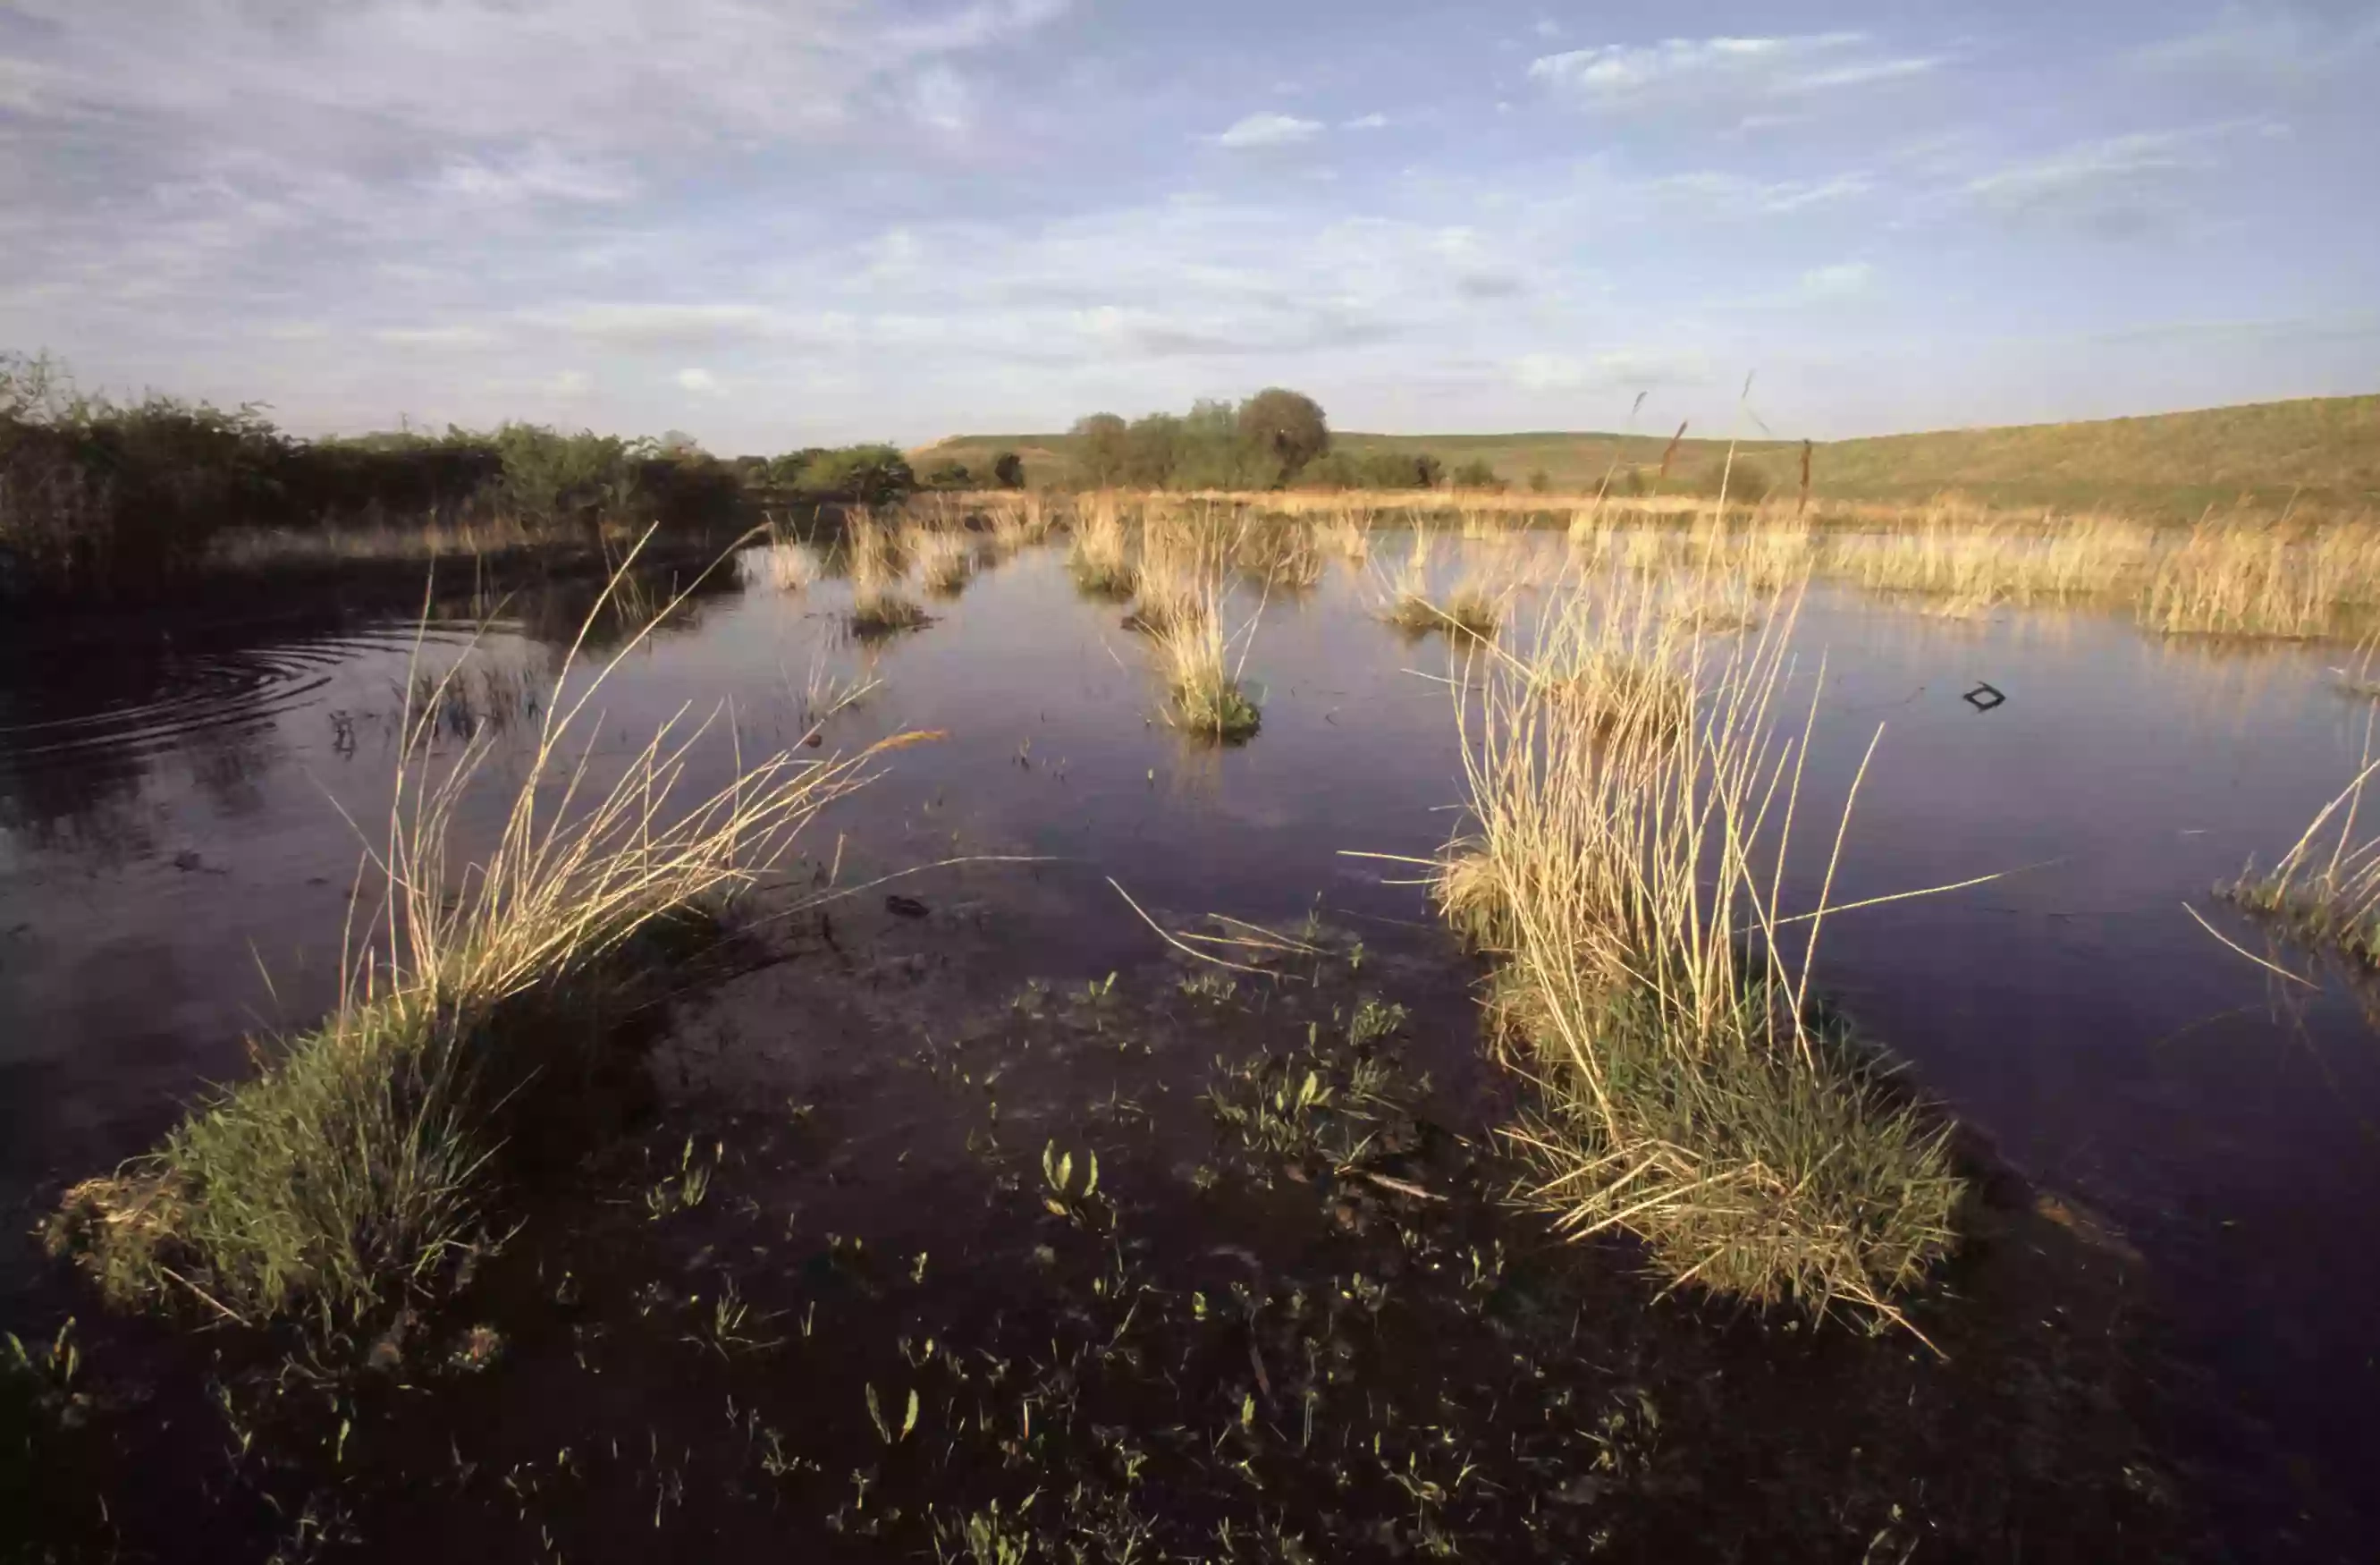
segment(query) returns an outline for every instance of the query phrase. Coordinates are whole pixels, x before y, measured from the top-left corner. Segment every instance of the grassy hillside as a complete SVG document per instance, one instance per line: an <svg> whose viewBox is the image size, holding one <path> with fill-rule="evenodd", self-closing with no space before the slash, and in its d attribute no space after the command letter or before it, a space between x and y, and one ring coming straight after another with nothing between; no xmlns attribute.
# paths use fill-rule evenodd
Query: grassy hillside
<svg viewBox="0 0 2380 1565"><path fill-rule="evenodd" d="M2258 506L2350 509L2380 505L2380 396L2302 399L2106 421L1962 430L1818 443L1812 455L1813 488L1821 498L1918 501L1947 491L2004 506L2102 507L2177 519L2244 499ZM1541 470L1557 491L1592 490L1609 471L1658 465L1666 435L1548 432L1487 435L1390 435L1349 432L1335 437L1342 448L1428 451L1451 468L1477 458L1516 487ZM1033 481L1065 479L1067 437L1054 434L960 436L932 448L973 465L1007 447L1021 451ZM1799 480L1799 442L1744 442L1736 452L1755 485L1790 490ZM1673 462L1670 487L1707 491L1727 454L1726 442L1689 437Z"/></svg>

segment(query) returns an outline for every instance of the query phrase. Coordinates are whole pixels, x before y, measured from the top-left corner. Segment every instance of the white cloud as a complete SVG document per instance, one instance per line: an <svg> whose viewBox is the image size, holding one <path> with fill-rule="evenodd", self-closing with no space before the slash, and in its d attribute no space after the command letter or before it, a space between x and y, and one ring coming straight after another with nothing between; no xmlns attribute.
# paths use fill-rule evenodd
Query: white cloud
<svg viewBox="0 0 2380 1565"><path fill-rule="evenodd" d="M733 345L755 338L783 335L789 323L778 312L761 305L741 302L671 304L588 304L570 309L552 318L570 336L626 350Z"/></svg>
<svg viewBox="0 0 2380 1565"><path fill-rule="evenodd" d="M1306 142L1317 137L1324 128L1319 121L1269 111L1251 114L1209 139L1214 144L1227 149L1243 150L1281 147Z"/></svg>
<svg viewBox="0 0 2380 1565"><path fill-rule="evenodd" d="M383 328L371 332L372 340L384 346L398 348L433 349L465 349L483 348L492 345L494 340L492 334L485 328L468 325L442 325L434 326Z"/></svg>
<svg viewBox="0 0 2380 1565"><path fill-rule="evenodd" d="M705 368L690 367L679 370L674 378L676 385L687 393L700 397L715 397L723 395L724 389L718 378Z"/></svg>
<svg viewBox="0 0 2380 1565"><path fill-rule="evenodd" d="M2229 5L2206 27L2140 48L2130 56L2131 65L2143 70L2236 87L2293 89L2346 72L2368 70L2371 61L2363 57L2380 52L2380 7L2368 8L2355 18L2324 17L2294 4L2266 4L2252 6Z"/></svg>
<svg viewBox="0 0 2380 1565"><path fill-rule="evenodd" d="M1390 122L1384 113L1373 112L1343 121L1342 128L1353 129L1377 129L1386 128Z"/></svg>
<svg viewBox="0 0 2380 1565"><path fill-rule="evenodd" d="M2106 237L2132 237L2170 227L2187 215L2186 188L2192 176L2216 167L2213 146L2232 136L2268 129L2258 122L2238 121L2182 130L2129 134L2082 143L1970 179L1963 187L1963 194L1985 213L2017 225L2074 227Z"/></svg>
<svg viewBox="0 0 2380 1565"><path fill-rule="evenodd" d="M939 62L924 68L909 84L905 97L911 114L919 122L934 129L954 134L965 130L975 118L975 93L967 82L953 67Z"/></svg>
<svg viewBox="0 0 2380 1565"><path fill-rule="evenodd" d="M570 157L540 143L511 158L500 160L464 155L447 162L431 182L432 192L477 203L508 205L548 200L601 203L625 201L636 193L637 187L630 177L591 161Z"/></svg>
<svg viewBox="0 0 2380 1565"><path fill-rule="evenodd" d="M1874 265L1864 262L1846 262L1817 267L1805 272L1801 278L1802 295L1811 300L1840 300L1858 296L1867 291L1876 275Z"/></svg>
<svg viewBox="0 0 2380 1565"><path fill-rule="evenodd" d="M1870 193L1874 183L1864 173L1848 172L1812 181L1761 181L1730 172L1706 170L1661 177L1643 183L1642 190L1662 208L1702 217L1719 218L1767 214L1782 215L1848 202Z"/></svg>
<svg viewBox="0 0 2380 1565"><path fill-rule="evenodd" d="M1682 108L1720 102L1738 106L1758 101L1815 96L1925 74L1941 63L1935 58L1879 54L1864 33L1843 32L1766 38L1670 39L1653 45L1604 45L1542 56L1532 62L1528 75L1567 101L1583 107L1609 111Z"/></svg>
<svg viewBox="0 0 2380 1565"><path fill-rule="evenodd" d="M1561 354L1538 352L1521 355L1509 365L1513 381L1525 390L1543 392L1648 388L1662 385L1698 385L1709 381L1712 373L1706 357L1697 350L1624 348L1601 352L1587 360Z"/></svg>

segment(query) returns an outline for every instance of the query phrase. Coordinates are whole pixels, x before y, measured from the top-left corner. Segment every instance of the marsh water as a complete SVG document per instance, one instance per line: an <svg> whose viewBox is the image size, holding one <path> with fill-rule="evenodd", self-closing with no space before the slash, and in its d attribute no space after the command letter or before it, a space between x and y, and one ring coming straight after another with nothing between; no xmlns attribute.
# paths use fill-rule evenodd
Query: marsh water
<svg viewBox="0 0 2380 1565"><path fill-rule="evenodd" d="M2142 1278L2170 1351L2175 1437L2241 1559L2287 1535L2310 1551L2380 1520L2364 1478L2380 1464L2380 1358L2369 1328L2380 1278L2380 1040L2352 984L2222 909L2208 890L2254 856L2270 862L2361 764L2372 708L2336 688L2337 648L2228 646L2149 637L2118 617L2012 612L1971 623L1819 587L1800 610L1787 708L1816 712L1787 903L1814 906L1840 808L1876 732L1836 874L1835 904L1994 875L1986 884L1833 916L1823 927L1816 981L2034 1183L2110 1238ZM1201 749L1165 726L1146 651L1111 604L1078 597L1054 549L990 568L916 633L860 643L843 633L844 583L781 593L759 577L692 602L607 677L600 752L624 752L683 706L733 727L747 752L792 742L836 691L868 688L825 724L825 752L913 728L941 737L884 757L878 780L827 812L803 841L802 886L868 889L821 906L854 938L899 941L905 963L953 953L952 987L924 990L879 1042L818 1039L807 1090L832 1094L820 1062L907 1052L1028 980L1075 985L1154 972L1172 958L1159 933L1218 914L1284 930L1313 915L1354 935L1437 1031L1440 1075L1481 1071L1462 1025L1475 976L1396 858L1427 858L1460 826L1463 765L1445 643L1401 638L1373 616L1371 579L1338 563L1312 593L1266 596L1245 658L1263 727L1246 745ZM193 1094L246 1069L248 1036L305 1026L332 1002L361 850L383 829L407 668L469 660L522 675L489 687L488 710L558 668L576 608L516 604L490 633L397 617L143 630L96 642L21 648L0 674L0 1188L12 1213L0 1308L42 1330L60 1283L22 1234L62 1185L143 1150ZM689 1052L732 1086L749 1012ZM2185 905L2250 950L2316 981L2291 984L2212 937ZM777 1048L806 1049L801 1016L779 1013Z"/></svg>

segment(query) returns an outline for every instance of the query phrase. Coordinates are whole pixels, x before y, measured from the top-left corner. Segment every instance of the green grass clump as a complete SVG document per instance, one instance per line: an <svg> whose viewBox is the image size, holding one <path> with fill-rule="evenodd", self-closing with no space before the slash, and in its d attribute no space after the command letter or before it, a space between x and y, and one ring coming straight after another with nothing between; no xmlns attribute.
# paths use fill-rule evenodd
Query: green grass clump
<svg viewBox="0 0 2380 1565"><path fill-rule="evenodd" d="M1774 898L1792 817L1768 801L1797 798L1806 742L1779 743L1769 715L1789 628L1713 649L1678 630L1650 594L1604 606L1580 590L1548 606L1536 646L1524 655L1494 650L1475 717L1461 707L1475 836L1439 868L1437 900L1458 930L1502 958L1495 987L1508 1061L1537 1087L1537 1107L1505 1133L1534 1167L1522 1192L1574 1237L1624 1229L1670 1278L1762 1302L1795 1301L1821 1314L1844 1303L1903 1320L1892 1301L1951 1248L1963 1184L1951 1166L1943 1120L1888 1078L1876 1055L1807 1003L1807 950L1799 974L1758 935L1779 927Z"/></svg>
<svg viewBox="0 0 2380 1565"><path fill-rule="evenodd" d="M45 1235L53 1252L70 1254L119 1304L192 1307L207 1317L255 1324L296 1316L335 1329L395 1299L431 1290L468 1255L490 1246L498 1148L550 1128L559 1089L596 1080L589 1055L656 937L766 871L820 807L858 783L866 759L804 761L785 750L739 772L722 790L687 805L675 785L710 725L666 724L604 784L588 776L593 737L577 734L615 659L566 703L548 705L495 842L485 860L449 870L450 830L492 747L482 727L456 755L441 760L422 740L439 707L407 711L386 842L372 855L389 888L371 927L361 932L341 1003L320 1027L295 1039L255 1076L195 1107L152 1155L70 1191ZM566 689L575 644L554 686Z"/></svg>
<svg viewBox="0 0 2380 1565"><path fill-rule="evenodd" d="M1257 733L1261 721L1260 710L1233 679L1202 679L1174 687L1170 715L1175 726L1202 738L1223 743L1242 742Z"/></svg>

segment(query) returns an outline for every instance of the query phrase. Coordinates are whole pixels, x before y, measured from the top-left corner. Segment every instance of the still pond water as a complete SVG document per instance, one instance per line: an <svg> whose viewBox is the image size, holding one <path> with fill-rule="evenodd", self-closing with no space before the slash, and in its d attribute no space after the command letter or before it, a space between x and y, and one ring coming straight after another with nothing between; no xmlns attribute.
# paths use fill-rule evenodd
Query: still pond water
<svg viewBox="0 0 2380 1565"><path fill-rule="evenodd" d="M1828 927L1818 981L2037 1183L2105 1216L2142 1254L2185 1363L2204 1377L2204 1460L2240 1469L2235 1537L2278 1511L2372 1507L2357 1478L2380 1469L2380 1363L2370 1327L2380 1264L2380 1038L2342 983L2300 999L2197 926L2184 903L2257 952L2272 949L2206 895L2252 854L2269 862L2359 764L2370 709L2333 688L2328 649L2241 649L2149 639L2123 621L2081 614L1957 623L1820 589L1801 612L1794 693L1818 706L1809 792L1829 818L1881 723L1836 886L1838 902L2012 871L1992 884L1842 916ZM1256 740L1224 752L1191 748L1156 718L1158 690L1116 606L1078 598L1053 550L988 570L920 632L862 647L841 633L842 582L782 593L760 582L701 599L622 664L603 691L604 747L625 752L675 709L726 702L747 747L792 740L822 679L878 683L826 727L830 747L917 727L945 737L891 757L879 782L834 808L805 848L848 882L949 859L1014 858L905 877L914 896L1033 932L1018 971L1083 980L1148 962L1157 939L1108 882L1172 923L1208 913L1292 923L1317 907L1458 991L1473 972L1433 924L1422 891L1372 854L1427 856L1457 827L1463 768L1441 643L1402 640L1370 615L1371 581L1337 565L1313 593L1266 603L1245 667L1264 711ZM304 1025L330 1003L361 840L384 820L411 624L352 621L318 627L176 631L24 657L0 674L0 1188L19 1237L61 1183L140 1152L195 1090L241 1072L249 1033ZM564 609L484 638L474 663L550 676L573 617ZM0 1265L0 1310L31 1327L41 1267L21 1237ZM1792 905L1810 906L1829 830L1804 828ZM444 627L417 654L435 667L463 655L469 632ZM2007 696L1988 711L1961 699L1981 680Z"/></svg>

